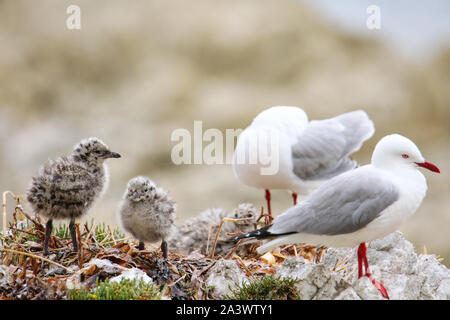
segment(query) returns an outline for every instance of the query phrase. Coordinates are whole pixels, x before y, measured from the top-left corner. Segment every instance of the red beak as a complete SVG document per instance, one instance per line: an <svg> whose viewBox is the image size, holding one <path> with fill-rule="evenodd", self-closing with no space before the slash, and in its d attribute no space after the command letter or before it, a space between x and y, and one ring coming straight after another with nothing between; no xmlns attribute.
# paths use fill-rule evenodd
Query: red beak
<svg viewBox="0 0 450 320"><path fill-rule="evenodd" d="M427 161L426 161L422 163L415 163L421 167L425 168L431 171L438 173L440 173L440 171L438 167L431 163Z"/></svg>

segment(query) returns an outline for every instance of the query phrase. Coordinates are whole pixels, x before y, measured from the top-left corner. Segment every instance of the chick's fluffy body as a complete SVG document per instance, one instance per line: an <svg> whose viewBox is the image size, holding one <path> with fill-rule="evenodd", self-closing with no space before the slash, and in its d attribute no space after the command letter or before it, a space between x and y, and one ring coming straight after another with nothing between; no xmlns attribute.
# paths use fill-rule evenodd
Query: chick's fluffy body
<svg viewBox="0 0 450 320"><path fill-rule="evenodd" d="M31 206L34 212L44 216L50 219L75 219L85 214L97 198L101 195L107 184L108 177L106 166L103 161L102 155L109 151L108 147L100 140L95 138L90 138L82 141L76 146L70 156L64 156L60 157L55 160L49 160L41 167L37 176L33 177L31 184L27 192L27 199Z"/></svg>
<svg viewBox="0 0 450 320"><path fill-rule="evenodd" d="M141 242L155 242L167 239L172 231L176 215L176 205L166 190L158 186L151 180L145 177L136 177L129 182L119 209L120 219L123 228Z"/></svg>

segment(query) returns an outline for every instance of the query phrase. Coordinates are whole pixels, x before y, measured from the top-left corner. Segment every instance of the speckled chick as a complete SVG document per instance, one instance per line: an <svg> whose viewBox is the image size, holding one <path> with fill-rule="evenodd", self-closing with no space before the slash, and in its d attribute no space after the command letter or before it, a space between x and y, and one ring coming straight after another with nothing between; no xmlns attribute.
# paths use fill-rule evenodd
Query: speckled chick
<svg viewBox="0 0 450 320"><path fill-rule="evenodd" d="M243 203L231 212L225 210L221 208L214 208L206 210L196 217L188 220L182 225L176 228L178 229L169 240L173 246L173 251L187 255L193 251L198 250L203 254L207 254L207 249L211 250L217 230L223 218L231 218L235 219L244 218L252 218L249 220L245 220L237 222L225 222L222 227L219 238L215 250L215 254L226 254L234 247L235 243L230 243L227 239L227 233L241 232L245 233L254 230L254 224L258 216L256 208L251 204L247 203Z"/></svg>
<svg viewBox="0 0 450 320"><path fill-rule="evenodd" d="M71 234L74 251L78 251L78 245L76 237L75 220L85 214L95 201L103 193L108 181L108 171L104 161L109 158L120 158L119 154L111 151L106 144L97 138L93 137L83 140L75 146L70 156L63 156L54 160L49 160L41 167L38 175L32 178L31 185L27 191L27 199L35 213L48 218L44 243L44 255L48 255L48 245L51 232L53 219L70 219L69 229Z"/></svg>
<svg viewBox="0 0 450 320"><path fill-rule="evenodd" d="M142 176L138 176L129 181L119 209L120 220L123 228L139 241L139 249L144 250L144 242L154 242L161 241L161 249L165 260L168 256L168 246L166 241L173 230L175 217L176 205L166 190L160 187L147 177Z"/></svg>

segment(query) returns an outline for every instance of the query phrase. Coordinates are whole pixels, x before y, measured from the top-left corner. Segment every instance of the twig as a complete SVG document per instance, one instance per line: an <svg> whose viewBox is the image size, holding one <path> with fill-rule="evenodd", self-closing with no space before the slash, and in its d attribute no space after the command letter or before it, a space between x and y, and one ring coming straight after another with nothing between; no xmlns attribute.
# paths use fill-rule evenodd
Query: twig
<svg viewBox="0 0 450 320"><path fill-rule="evenodd" d="M84 260L83 262L83 245L82 238L80 232L79 223L75 224L76 228L76 232L78 239L78 253L77 251L78 259L78 266L81 271Z"/></svg>
<svg viewBox="0 0 450 320"><path fill-rule="evenodd" d="M252 278L254 277L253 273L248 268L245 264L241 257L237 256L239 255L234 255L233 258L236 258L243 266L245 270L249 273Z"/></svg>
<svg viewBox="0 0 450 320"><path fill-rule="evenodd" d="M348 280L350 277L356 270L358 266L356 265L352 270L352 271L347 274L343 279L347 281L348 281Z"/></svg>
<svg viewBox="0 0 450 320"><path fill-rule="evenodd" d="M121 242L125 242L123 241L128 240L131 238L127 237L124 237L126 238L123 238L112 240L102 243L102 246L112 243L115 244ZM148 250L144 251L141 250L141 252L147 252L147 251L149 252L147 253L152 252L152 250ZM96 240L95 242L98 244ZM94 237L93 237L94 239L96 238Z"/></svg>
<svg viewBox="0 0 450 320"><path fill-rule="evenodd" d="M170 287L171 287L181 280L184 279L187 275L187 273L184 274L184 275L180 277L174 282L168 285Z"/></svg>
<svg viewBox="0 0 450 320"><path fill-rule="evenodd" d="M299 257L298 256L296 245L293 245L293 248L295 257Z"/></svg>
<svg viewBox="0 0 450 320"><path fill-rule="evenodd" d="M36 255L32 254L27 252L10 249L6 248L1 248L0 246L0 251L10 252L13 253L25 255L31 257L50 263L55 265L66 270L66 271L70 273L74 273L74 271L58 263L46 258Z"/></svg>
<svg viewBox="0 0 450 320"><path fill-rule="evenodd" d="M114 242L115 245L116 243L116 241L114 237L113 230L112 231L109 227L109 230L111 238Z"/></svg>
<svg viewBox="0 0 450 320"><path fill-rule="evenodd" d="M225 259L230 259L230 258L235 252L239 246L245 239L240 239L232 249L225 257Z"/></svg>
<svg viewBox="0 0 450 320"><path fill-rule="evenodd" d="M27 234L32 235L36 237L39 237L33 233L29 231L13 227L11 227L10 230L12 230L20 232L27 233Z"/></svg>
<svg viewBox="0 0 450 320"><path fill-rule="evenodd" d="M210 237L211 235L212 225L209 225L208 230L208 236L207 241L206 248L205 252L207 256L208 255L209 249Z"/></svg>
<svg viewBox="0 0 450 320"><path fill-rule="evenodd" d="M10 191L6 191L4 192L3 193L3 202L2 206L3 214L3 236L6 241L7 224L6 209L6 196L9 194L17 203L18 201L18 199L14 193Z"/></svg>
<svg viewBox="0 0 450 320"><path fill-rule="evenodd" d="M28 215L25 211L21 210L22 214L24 214L26 218L30 221L36 226L39 231L43 231L45 229L43 225L39 222L36 221Z"/></svg>
<svg viewBox="0 0 450 320"><path fill-rule="evenodd" d="M88 242L90 237L91 238L94 240L95 244L99 245L98 244L98 243L93 233L95 229L95 224L93 221L92 227L90 230L88 227L87 221L84 225L85 229L85 230L89 231L86 237L86 242Z"/></svg>
<svg viewBox="0 0 450 320"><path fill-rule="evenodd" d="M342 260L338 261L334 267L333 267L331 271L335 271L343 264L347 262L348 258L349 257L344 257Z"/></svg>
<svg viewBox="0 0 450 320"><path fill-rule="evenodd" d="M215 249L222 226L223 226L224 222L233 222L235 223L239 221L250 220L254 219L250 217L251 218L241 218L237 219L227 218L223 218L218 228L210 255L208 256L211 260L213 258Z"/></svg>
<svg viewBox="0 0 450 320"><path fill-rule="evenodd" d="M264 223L266 226L270 224L270 218L269 214L264 213L264 206L261 206L261 211L260 216L259 216L254 224L255 225L255 229L257 229L258 223L264 216Z"/></svg>

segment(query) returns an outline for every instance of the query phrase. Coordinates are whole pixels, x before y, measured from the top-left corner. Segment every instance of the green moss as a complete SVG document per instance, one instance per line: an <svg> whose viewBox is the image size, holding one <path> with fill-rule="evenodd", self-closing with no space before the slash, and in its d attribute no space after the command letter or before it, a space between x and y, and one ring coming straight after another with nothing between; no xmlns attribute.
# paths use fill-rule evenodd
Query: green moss
<svg viewBox="0 0 450 320"><path fill-rule="evenodd" d="M96 226L94 232L95 237L98 243L99 242L100 243L106 239L108 239L104 242L104 246L107 247L115 244L112 240L111 235L112 234L115 240L120 239L121 239L125 237L125 235L121 232L119 228L117 228L111 229L110 226L109 226L104 223L103 223Z"/></svg>
<svg viewBox="0 0 450 320"><path fill-rule="evenodd" d="M101 282L97 282L97 286L93 289L89 291L85 288L81 289L73 289L69 291L67 296L69 300L161 300L161 293L158 287L150 283L146 283L141 279L138 283L134 280L123 279L120 283L107 281Z"/></svg>
<svg viewBox="0 0 450 320"><path fill-rule="evenodd" d="M53 227L52 232L56 237L61 238L70 238L70 231L67 224L62 223Z"/></svg>
<svg viewBox="0 0 450 320"><path fill-rule="evenodd" d="M226 299L237 300L291 300L300 299L300 296L295 286L301 280L290 278L281 278L270 275L253 281L248 284L244 283L239 287L235 289L231 289L232 293L231 295L226 296Z"/></svg>
<svg viewBox="0 0 450 320"><path fill-rule="evenodd" d="M98 243L104 242L104 246L107 247L114 245L114 241L112 239L111 235L116 239L121 239L126 236L121 232L119 228L115 228L113 229L109 226L104 223L102 223L95 226L94 231L94 235ZM62 239L66 239L71 237L69 228L67 224L62 223L53 227L52 233L57 237ZM94 225L93 219L90 224L89 229L91 229Z"/></svg>

